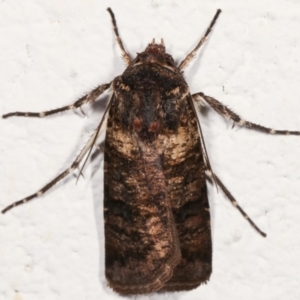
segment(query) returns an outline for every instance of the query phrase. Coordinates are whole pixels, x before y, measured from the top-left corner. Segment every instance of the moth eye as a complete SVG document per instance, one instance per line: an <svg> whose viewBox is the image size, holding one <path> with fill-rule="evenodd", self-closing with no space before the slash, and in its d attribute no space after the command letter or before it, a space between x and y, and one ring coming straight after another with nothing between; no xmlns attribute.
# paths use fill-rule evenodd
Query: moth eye
<svg viewBox="0 0 300 300"><path fill-rule="evenodd" d="M142 62L141 61L140 53L137 53L137 56L135 60L135 64L136 63Z"/></svg>
<svg viewBox="0 0 300 300"><path fill-rule="evenodd" d="M171 67L174 67L174 63L173 59L169 58L166 59L166 64Z"/></svg>

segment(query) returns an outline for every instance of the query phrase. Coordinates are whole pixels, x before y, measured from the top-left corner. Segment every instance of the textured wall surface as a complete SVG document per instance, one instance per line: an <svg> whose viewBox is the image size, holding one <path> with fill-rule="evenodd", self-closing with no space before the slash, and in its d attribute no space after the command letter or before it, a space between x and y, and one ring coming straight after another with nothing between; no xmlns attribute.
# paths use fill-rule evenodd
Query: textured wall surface
<svg viewBox="0 0 300 300"><path fill-rule="evenodd" d="M73 102L99 84L108 82L124 71L124 65L115 41L106 7L111 6L115 12L125 47L132 55L143 50L153 37L164 38L167 50L177 61L181 61L199 40L218 7L223 11L211 36L201 52L184 73L193 93L201 91L218 99L246 119L259 124L279 129L300 130L300 89L299 85L300 71L300 2L295 0L235 1L231 0L135 1L74 1L13 0L0 2L0 114L15 111L40 111L56 108ZM270 136L234 126L207 107L201 118L201 122L212 167L258 226L269 235L265 239L257 234L222 194L209 184L209 196L212 214L213 246L213 273L208 284L189 292L136 297L139 299L198 299L247 300L300 299L300 218L300 136ZM104 274L104 244L102 211L103 159L97 155L84 170L85 177L76 182L75 175L58 185L43 197L0 216L0 300L66 300L122 299L106 286ZM36 191L70 165L99 122L104 104L84 107L87 117L83 118L80 112L71 112L43 119L15 118L0 121L0 204L1 208Z"/></svg>

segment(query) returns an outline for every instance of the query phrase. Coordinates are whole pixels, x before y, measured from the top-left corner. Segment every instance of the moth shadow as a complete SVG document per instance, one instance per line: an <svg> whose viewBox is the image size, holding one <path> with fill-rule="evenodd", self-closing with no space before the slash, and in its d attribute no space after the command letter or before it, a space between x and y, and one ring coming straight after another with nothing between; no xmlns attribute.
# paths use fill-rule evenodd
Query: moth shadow
<svg viewBox="0 0 300 300"><path fill-rule="evenodd" d="M202 104L200 108L199 108L197 113L199 113L201 117L207 117L211 112L211 108L209 106L205 105L202 106ZM197 117L199 117L198 115Z"/></svg>
<svg viewBox="0 0 300 300"><path fill-rule="evenodd" d="M104 234L103 198L104 176L103 172L104 154L104 137L99 141L95 144L90 156L91 172L91 177L90 177L92 189L93 199L94 212L94 216L96 224L99 248L99 281L101 285L105 288L106 287L105 270L105 254L104 247L105 243ZM93 102L91 109L92 113L89 117L90 121L89 122L92 127L93 125L93 130L97 130L95 124L98 126L99 125L106 107L109 100L109 95L100 101Z"/></svg>
<svg viewBox="0 0 300 300"><path fill-rule="evenodd" d="M91 181L93 197L94 215L97 230L99 249L99 269L98 273L99 277L99 281L103 288L106 286L105 271L105 252L104 247L105 243L104 232L104 221L103 210L104 202L103 204L104 196L103 198L104 193L103 192L104 182L103 165L104 159L103 151L99 149L96 149L91 156ZM100 147L105 143L101 142Z"/></svg>

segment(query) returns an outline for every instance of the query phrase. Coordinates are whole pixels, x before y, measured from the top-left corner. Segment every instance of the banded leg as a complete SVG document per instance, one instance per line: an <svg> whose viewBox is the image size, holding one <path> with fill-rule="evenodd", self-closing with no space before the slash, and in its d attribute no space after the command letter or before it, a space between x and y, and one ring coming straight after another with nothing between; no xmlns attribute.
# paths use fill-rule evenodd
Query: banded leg
<svg viewBox="0 0 300 300"><path fill-rule="evenodd" d="M203 45L212 29L221 11L222 10L218 9L205 34L201 39L197 45L187 56L180 64L179 67L180 70L183 70L188 64L195 56L200 47Z"/></svg>
<svg viewBox="0 0 300 300"><path fill-rule="evenodd" d="M107 10L109 13L111 17L112 25L113 23L113 28L116 38L118 44L121 50L122 56L127 66L131 63L131 59L129 55L126 51L124 47L120 36L119 35L118 29L115 17L113 11L112 12L111 8L107 8Z"/></svg>
<svg viewBox="0 0 300 300"><path fill-rule="evenodd" d="M110 101L105 111L100 123L94 133L88 141L75 160L69 168L64 171L50 182L43 187L37 192L25 198L15 202L11 204L5 208L1 211L4 214L9 210L17 206L24 204L33 199L41 196L47 191L51 188L57 183L70 174L79 167L80 163L86 155L89 156L95 143L97 139L103 132L105 130L108 116L108 112L110 107ZM82 167L79 172L81 175Z"/></svg>
<svg viewBox="0 0 300 300"><path fill-rule="evenodd" d="M110 84L104 84L99 86L86 95L82 97L78 100L72 104L70 105L55 109L47 111L41 112L14 112L6 114L3 115L2 118L6 118L14 116L33 117L39 117L39 118L43 117L57 113L69 110L74 110L78 108L81 108L82 105L93 102L94 101L106 90L110 87Z"/></svg>
<svg viewBox="0 0 300 300"><path fill-rule="evenodd" d="M237 208L243 216L258 233L264 237L268 236L265 233L258 228L258 227L251 219L247 214L241 207L236 200L225 186L217 176L216 174L212 174L209 170L205 173L211 177L213 176L214 179L217 184L221 189L226 196L231 202L233 206Z"/></svg>
<svg viewBox="0 0 300 300"><path fill-rule="evenodd" d="M233 121L241 126L245 126L245 127L263 132L270 134L279 135L300 135L300 131L299 131L277 130L252 123L243 119L227 107L220 102L214 98L206 95L204 93L200 92L193 95L192 96L195 101L199 101L199 97L205 100L216 112L225 117L232 120Z"/></svg>

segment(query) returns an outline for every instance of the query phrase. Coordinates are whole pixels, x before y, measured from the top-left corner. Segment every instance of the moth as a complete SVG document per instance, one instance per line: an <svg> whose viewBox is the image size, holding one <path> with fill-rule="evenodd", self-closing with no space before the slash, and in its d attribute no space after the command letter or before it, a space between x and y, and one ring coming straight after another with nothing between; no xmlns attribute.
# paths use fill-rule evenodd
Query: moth
<svg viewBox="0 0 300 300"><path fill-rule="evenodd" d="M207 176L216 184L253 227L258 232L265 237L265 233L260 230L242 209L234 198L212 169L206 149L199 121L196 112L197 104L204 101L218 113L239 125L270 134L299 135L299 131L276 130L258 125L244 120L217 100L200 92L191 94L182 72L206 40L222 10L218 9L207 30L195 48L178 65L166 50L163 40L159 43L152 41L145 50L132 59L123 46L112 9L108 8L117 42L127 67L122 75L118 76L108 83L99 86L73 104L56 109L42 112L16 112L5 114L3 118L15 116L32 117L42 117L69 110L74 110L95 101L107 90L112 90L112 95L101 120L94 133L70 167L37 192L6 207L2 213L42 195L55 184L80 167L81 162L89 156L102 133L106 130L104 153L104 204L106 268L105 273L110 288L123 295L152 293L158 291L172 291L191 290L208 281L212 271L212 250L210 216L206 182Z"/></svg>

